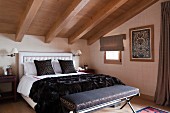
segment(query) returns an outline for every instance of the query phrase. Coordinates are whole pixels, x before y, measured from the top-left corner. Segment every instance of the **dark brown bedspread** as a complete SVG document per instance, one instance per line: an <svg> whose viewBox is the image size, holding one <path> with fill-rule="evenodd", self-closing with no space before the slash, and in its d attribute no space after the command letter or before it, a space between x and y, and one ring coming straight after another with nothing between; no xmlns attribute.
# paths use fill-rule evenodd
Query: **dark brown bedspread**
<svg viewBox="0 0 170 113"><path fill-rule="evenodd" d="M32 87L30 93L30 98L32 98L35 103L36 101L37 105L36 104L35 109L36 113L68 113L69 111L60 104L60 102L59 97L62 96L79 92L87 91L100 88L107 87L120 84L122 85L123 83L118 79L114 77L108 76L110 75L96 74L97 75L91 74L83 74L81 75L76 75L60 77L46 78L35 82Z"/></svg>

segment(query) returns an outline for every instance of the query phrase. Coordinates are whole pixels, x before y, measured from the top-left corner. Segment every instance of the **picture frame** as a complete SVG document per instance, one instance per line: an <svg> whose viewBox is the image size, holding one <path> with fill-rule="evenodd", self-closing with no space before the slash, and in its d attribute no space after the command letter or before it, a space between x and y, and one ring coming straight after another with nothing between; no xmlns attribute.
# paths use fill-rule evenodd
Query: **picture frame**
<svg viewBox="0 0 170 113"><path fill-rule="evenodd" d="M130 61L137 61L150 62L154 62L154 25L149 25L145 26L139 27L129 29L129 33L130 45Z"/></svg>

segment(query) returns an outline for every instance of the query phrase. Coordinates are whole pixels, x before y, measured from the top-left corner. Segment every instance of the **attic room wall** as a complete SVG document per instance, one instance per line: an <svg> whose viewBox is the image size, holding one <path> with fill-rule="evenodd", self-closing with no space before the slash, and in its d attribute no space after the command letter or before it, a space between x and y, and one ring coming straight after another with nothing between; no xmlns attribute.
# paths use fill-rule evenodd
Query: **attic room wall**
<svg viewBox="0 0 170 113"><path fill-rule="evenodd" d="M75 60L76 58L76 62L79 58L80 64L80 65L89 64L89 60L88 56L89 52L89 48L87 45L87 44L86 40L80 40L75 43L71 45L68 45L68 41L67 38L56 38L50 43L44 43L44 38L45 37L41 36L25 35L22 41L23 42L17 42L13 41L15 36L16 35L10 34L0 34L0 68L1 66L0 74L4 73L3 72L2 67L7 65L11 65L12 63L14 70L13 68L14 73L17 73L16 65L16 61L17 57L11 57L4 55L6 54L12 50L12 48L17 48L19 52L20 51L28 51L45 52L69 52L73 51L73 52L79 49L81 50L83 54L79 57L74 57Z"/></svg>
<svg viewBox="0 0 170 113"><path fill-rule="evenodd" d="M16 35L10 34L2 34L1 32L0 37L0 75L3 74L3 70L2 68L7 65L12 65L13 71L13 73L17 74L17 57L12 57L6 56L12 49L13 48L17 48L19 52L20 51L26 51L45 52L69 52L73 51L73 52L79 49L82 51L82 55L79 57L73 57L76 62L80 64L80 66L85 64L89 64L89 48L87 45L87 41L85 40L80 40L75 43L71 45L68 45L68 39L64 38L55 38L52 42L48 44L43 42L44 41L44 37L43 36L39 36L25 35L22 41L23 42L17 42L13 41L15 36ZM7 83L5 83L0 85L0 92L3 91L10 91L11 89L11 85ZM78 64L77 65L78 67Z"/></svg>
<svg viewBox="0 0 170 113"><path fill-rule="evenodd" d="M114 64L104 64L104 52L100 52L99 47L100 49L99 40L92 45L90 47L90 56L92 67L97 70L98 73L102 73L109 74L113 76L115 76L121 79L125 84L137 87L140 89L141 93L146 95L153 96L155 92L157 79L158 65L159 48L160 32L160 28L161 8L161 2L166 1L164 0L160 0L160 1L148 8L125 23L112 31L105 36L107 36L121 34L125 33L126 35L126 40L124 41L124 45L125 49L122 56L123 62L122 60L122 65ZM150 24L154 24L154 50L155 62L138 62L130 61L129 40L129 29L131 28L143 26L148 25L152 25Z"/></svg>
<svg viewBox="0 0 170 113"><path fill-rule="evenodd" d="M16 67L16 61L17 57L12 57L6 56L14 47L18 49L18 51L29 51L46 52L73 52L79 49L81 50L83 54L79 57L75 57L73 58L77 60L75 61L80 61L80 65L89 64L89 48L87 45L87 44L86 40L80 40L75 43L71 45L68 45L68 40L65 38L55 38L50 44L42 42L44 41L44 37L42 36L25 35L22 41L23 42L17 42L13 41L15 36L16 35L10 34L2 34L1 32L0 37L0 74L4 73L3 72L2 67L6 66L7 65L13 65L13 70L15 74L17 70ZM78 64L77 65L78 67Z"/></svg>
<svg viewBox="0 0 170 113"><path fill-rule="evenodd" d="M55 38L52 42L48 44L43 42L44 38L45 37L39 36L25 35L22 42L13 42L15 35L11 34L0 34L0 75L4 73L3 72L2 68L7 65L12 65L13 69L13 73L17 74L17 57L11 57L5 55L8 54L14 47L18 49L18 51L27 51L46 52L69 52L74 51L79 49L81 50L83 54L79 57L72 57L75 59L76 63L79 63L80 65L89 64L89 48L87 45L87 44L86 40L80 40L75 43L71 45L68 45L68 40L65 38ZM8 91L12 89L11 88L10 85L2 84L0 88L0 90L4 91ZM77 65L78 67L78 64Z"/></svg>

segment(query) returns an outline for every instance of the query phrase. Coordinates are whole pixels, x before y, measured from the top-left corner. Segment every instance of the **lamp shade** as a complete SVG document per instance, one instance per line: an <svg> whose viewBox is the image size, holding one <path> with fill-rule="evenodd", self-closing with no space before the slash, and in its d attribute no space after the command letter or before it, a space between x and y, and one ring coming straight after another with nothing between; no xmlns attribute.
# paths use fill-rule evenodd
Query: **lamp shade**
<svg viewBox="0 0 170 113"><path fill-rule="evenodd" d="M77 50L76 55L80 56L82 54L81 50Z"/></svg>
<svg viewBox="0 0 170 113"><path fill-rule="evenodd" d="M18 53L18 52L17 48L13 48L11 52L11 54L15 54Z"/></svg>

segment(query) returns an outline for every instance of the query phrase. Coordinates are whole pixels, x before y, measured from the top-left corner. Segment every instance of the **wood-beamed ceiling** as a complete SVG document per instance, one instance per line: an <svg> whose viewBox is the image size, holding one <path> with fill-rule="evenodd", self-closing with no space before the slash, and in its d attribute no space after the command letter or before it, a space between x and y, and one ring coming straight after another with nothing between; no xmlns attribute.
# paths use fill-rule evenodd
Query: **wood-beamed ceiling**
<svg viewBox="0 0 170 113"><path fill-rule="evenodd" d="M68 38L68 44L72 44L80 39L86 39L89 45L92 44L107 33L121 25L153 4L159 0L0 0L0 33L5 33L16 34L15 41L22 41L25 34L32 35L45 36L44 43L50 43L53 39L58 37L63 38Z"/></svg>

